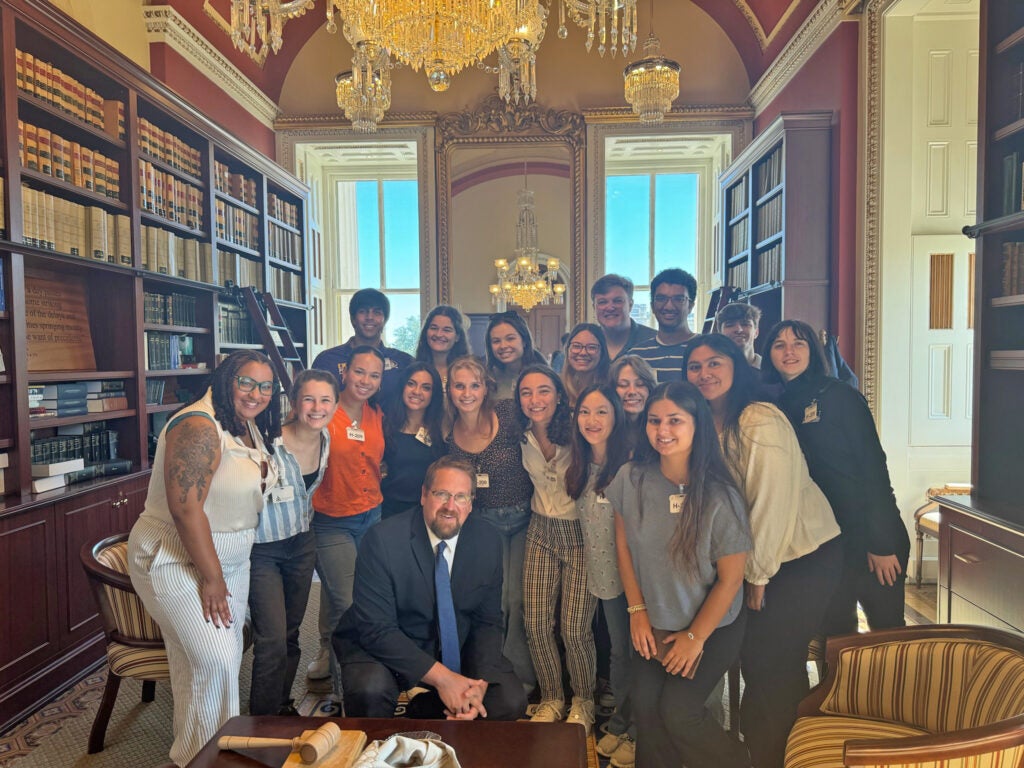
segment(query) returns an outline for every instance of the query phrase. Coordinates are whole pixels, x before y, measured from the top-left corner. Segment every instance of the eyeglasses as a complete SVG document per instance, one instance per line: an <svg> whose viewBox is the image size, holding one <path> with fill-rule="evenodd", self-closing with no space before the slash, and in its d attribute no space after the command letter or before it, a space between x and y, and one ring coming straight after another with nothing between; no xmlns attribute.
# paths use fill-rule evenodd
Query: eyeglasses
<svg viewBox="0 0 1024 768"><path fill-rule="evenodd" d="M246 376L234 376L238 390L244 393L249 393L258 388L260 394L266 396L270 396L275 393L276 387L274 380L268 381L258 382L251 378Z"/></svg>
<svg viewBox="0 0 1024 768"><path fill-rule="evenodd" d="M658 294L653 297L652 303L657 306L663 306L671 302L680 306L685 305L691 302L691 298L687 295L683 294L677 295L664 295Z"/></svg>
<svg viewBox="0 0 1024 768"><path fill-rule="evenodd" d="M454 499L456 505L462 507L469 505L472 500L471 494L461 493L453 494L444 490L435 490L430 492L432 497L442 505L448 504L450 500Z"/></svg>
<svg viewBox="0 0 1024 768"><path fill-rule="evenodd" d="M574 342L569 345L569 351L573 353L580 353L585 352L589 354L597 354L600 350L600 344L583 344Z"/></svg>

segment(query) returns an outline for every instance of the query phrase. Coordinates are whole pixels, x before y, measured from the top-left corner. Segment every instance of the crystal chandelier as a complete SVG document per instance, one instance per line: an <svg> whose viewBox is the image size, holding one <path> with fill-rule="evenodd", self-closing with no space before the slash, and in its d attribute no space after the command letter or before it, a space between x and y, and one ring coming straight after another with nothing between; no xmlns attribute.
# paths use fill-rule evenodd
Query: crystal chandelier
<svg viewBox="0 0 1024 768"><path fill-rule="evenodd" d="M342 16L344 34L350 42L364 39L385 48L393 57L418 71L424 67L431 89L444 92L450 83L450 77L465 67L479 62L512 36L517 21L516 2L501 0L327 0L327 31L336 32L335 10Z"/></svg>
<svg viewBox="0 0 1024 768"><path fill-rule="evenodd" d="M526 187L527 171L524 165L524 189L520 190L518 197L518 218L516 226L516 241L515 258L511 266L506 258L498 258L494 263L497 275L497 283L489 285L489 290L494 306L501 302L518 304L527 312L539 304L563 304L566 286L556 281L560 261L556 258L547 258L543 272L537 258L539 252L533 192Z"/></svg>
<svg viewBox="0 0 1024 768"><path fill-rule="evenodd" d="M636 0L561 0L560 6L558 36L561 40L567 38L566 15L576 24L587 31L586 44L588 53L592 49L595 39L598 41L598 52L603 57L607 49L609 38L611 55L615 56L618 48L625 57L636 48L637 36L637 21Z"/></svg>
<svg viewBox="0 0 1024 768"><path fill-rule="evenodd" d="M386 50L364 40L356 44L352 70L340 74L335 78L337 104L344 112L346 118L351 121L354 130L362 132L375 132L391 102L390 62Z"/></svg>
<svg viewBox="0 0 1024 768"><path fill-rule="evenodd" d="M671 108L672 101L679 96L679 81L680 67L678 63L661 55L659 41L652 31L644 45L645 57L629 65L624 69L625 97L632 107L634 114L638 115L641 123L648 124L656 124L662 122L664 116Z"/></svg>
<svg viewBox="0 0 1024 768"><path fill-rule="evenodd" d="M284 21L300 16L313 7L315 0L232 0L230 17L231 37L236 48L255 58L260 47L268 42L274 53L278 53L282 45L282 30Z"/></svg>
<svg viewBox="0 0 1024 768"><path fill-rule="evenodd" d="M525 104L536 98L536 54L546 30L547 9L535 0L518 0L517 24L510 38L498 48L498 59L499 95L507 101L518 104L521 99Z"/></svg>

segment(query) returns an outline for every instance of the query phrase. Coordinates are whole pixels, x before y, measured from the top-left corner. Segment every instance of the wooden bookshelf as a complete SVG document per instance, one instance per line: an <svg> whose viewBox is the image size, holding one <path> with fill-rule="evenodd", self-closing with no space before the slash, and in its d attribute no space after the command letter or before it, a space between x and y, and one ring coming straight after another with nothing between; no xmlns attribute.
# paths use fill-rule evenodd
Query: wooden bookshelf
<svg viewBox="0 0 1024 768"><path fill-rule="evenodd" d="M832 112L816 113L784 113L759 135L733 162L721 178L721 198L726 225L723 229L721 276L723 283L739 289L738 300L756 304L763 312L761 327L766 329L783 317L800 318L819 328L828 326L830 230L830 159Z"/></svg>

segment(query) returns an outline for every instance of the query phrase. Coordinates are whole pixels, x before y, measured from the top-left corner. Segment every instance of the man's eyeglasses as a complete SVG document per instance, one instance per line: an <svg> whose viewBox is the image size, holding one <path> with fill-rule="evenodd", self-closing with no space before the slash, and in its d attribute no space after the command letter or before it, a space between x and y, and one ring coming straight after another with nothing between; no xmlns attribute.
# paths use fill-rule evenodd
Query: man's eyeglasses
<svg viewBox="0 0 1024 768"><path fill-rule="evenodd" d="M589 354L597 354L600 350L600 345L596 344L583 344L575 342L569 345L569 351L573 353L581 353L585 352Z"/></svg>
<svg viewBox="0 0 1024 768"><path fill-rule="evenodd" d="M454 499L456 505L462 507L469 505L472 500L471 494L461 493L453 494L444 490L435 490L430 492L432 497L442 505L448 504L450 500Z"/></svg>
<svg viewBox="0 0 1024 768"><path fill-rule="evenodd" d="M691 302L691 298L684 294L680 295L655 295L652 300L652 303L657 306L664 306L670 302L680 306L685 305Z"/></svg>
<svg viewBox="0 0 1024 768"><path fill-rule="evenodd" d="M236 384L240 392L249 393L258 388L260 394L266 396L274 395L276 388L274 380L259 382L247 376L234 376Z"/></svg>

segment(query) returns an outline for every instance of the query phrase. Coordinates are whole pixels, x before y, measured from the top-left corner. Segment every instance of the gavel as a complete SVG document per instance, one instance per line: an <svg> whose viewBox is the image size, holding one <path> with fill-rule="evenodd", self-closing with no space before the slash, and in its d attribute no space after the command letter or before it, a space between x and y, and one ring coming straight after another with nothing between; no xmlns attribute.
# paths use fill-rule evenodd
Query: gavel
<svg viewBox="0 0 1024 768"><path fill-rule="evenodd" d="M342 731L334 722L328 722L306 735L292 738L281 738L234 736L221 736L217 743L219 749L252 749L272 747L287 747L298 752L304 764L312 764L322 759L340 742Z"/></svg>

